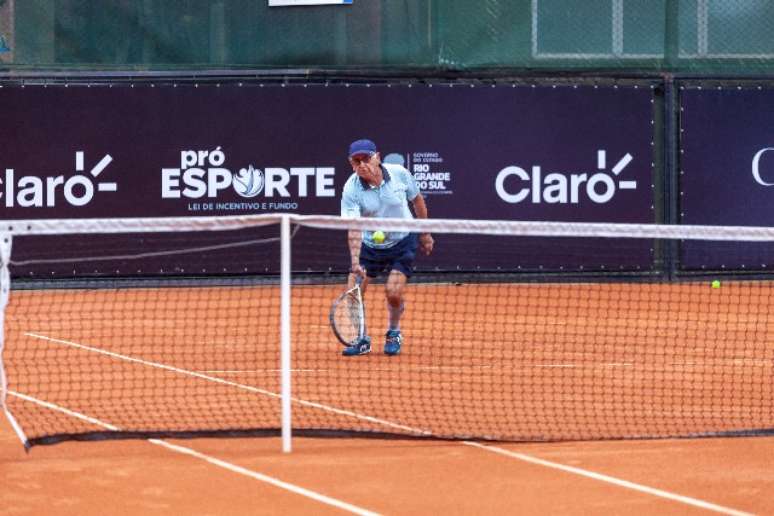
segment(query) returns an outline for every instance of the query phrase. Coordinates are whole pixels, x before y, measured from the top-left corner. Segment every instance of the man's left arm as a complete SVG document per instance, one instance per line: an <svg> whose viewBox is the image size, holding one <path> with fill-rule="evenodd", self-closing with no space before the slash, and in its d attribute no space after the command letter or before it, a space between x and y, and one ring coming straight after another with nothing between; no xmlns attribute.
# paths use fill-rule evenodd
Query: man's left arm
<svg viewBox="0 0 774 516"><path fill-rule="evenodd" d="M411 201L413 205L414 211L417 218L424 219L428 219L428 210L424 199L421 193L418 193L415 198ZM429 255L433 251L434 241L432 235L429 233L421 233L419 237L420 247L422 251L425 255Z"/></svg>

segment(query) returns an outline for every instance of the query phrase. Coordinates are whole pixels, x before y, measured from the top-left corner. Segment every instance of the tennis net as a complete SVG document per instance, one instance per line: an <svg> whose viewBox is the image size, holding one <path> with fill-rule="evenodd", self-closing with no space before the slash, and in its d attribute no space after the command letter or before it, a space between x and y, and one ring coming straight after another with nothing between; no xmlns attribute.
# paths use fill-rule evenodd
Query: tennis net
<svg viewBox="0 0 774 516"><path fill-rule="evenodd" d="M774 256L774 228L483 221L344 219L324 216L260 215L218 218L21 221L2 226L4 348L0 348L4 408L20 438L27 446L71 439L221 435L290 435L357 435L508 440L575 440L764 434L774 431L774 284L767 274L767 257ZM389 240L400 232L433 232L436 247L429 257L418 255L403 294L402 351L395 357L382 353L390 316L386 299L395 288L381 277L371 281L364 294L367 329L373 348L370 354L345 358L328 322L331 304L345 289L349 257L346 238L349 230L385 231Z"/></svg>

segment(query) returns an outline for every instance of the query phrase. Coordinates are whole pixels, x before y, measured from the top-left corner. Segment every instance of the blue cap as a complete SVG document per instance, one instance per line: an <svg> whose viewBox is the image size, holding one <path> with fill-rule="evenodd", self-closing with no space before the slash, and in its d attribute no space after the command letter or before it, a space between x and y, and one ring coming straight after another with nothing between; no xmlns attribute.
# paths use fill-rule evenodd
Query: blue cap
<svg viewBox="0 0 774 516"><path fill-rule="evenodd" d="M358 154L367 154L372 155L376 153L377 149L375 144L373 141L366 139L360 139L352 142L349 148L349 156L350 158Z"/></svg>

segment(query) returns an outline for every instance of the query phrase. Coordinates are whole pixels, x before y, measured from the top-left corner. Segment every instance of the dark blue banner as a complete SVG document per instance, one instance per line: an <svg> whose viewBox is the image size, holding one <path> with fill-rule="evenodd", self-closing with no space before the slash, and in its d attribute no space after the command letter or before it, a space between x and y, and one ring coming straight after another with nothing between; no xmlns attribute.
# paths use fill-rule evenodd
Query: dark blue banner
<svg viewBox="0 0 774 516"><path fill-rule="evenodd" d="M139 84L132 86L8 87L0 90L2 113L0 170L4 170L0 207L4 218L140 217L281 212L338 214L342 186L351 173L345 150L352 140L367 137L377 142L384 161L403 164L416 177L433 218L454 218L655 223L653 181L653 90L647 85L634 86L390 85L159 85ZM585 242L533 240L511 244L518 254L468 252L475 240L460 246L440 235L436 254L417 263L420 268L448 270L648 270L654 261L649 241L625 249ZM321 268L301 250L293 266L302 270ZM263 272L265 267L239 262L234 269ZM314 231L304 230L312 248L321 239Z"/></svg>
<svg viewBox="0 0 774 516"><path fill-rule="evenodd" d="M681 94L681 154L679 183L681 222L685 224L710 225L771 226L774 222L774 117L771 110L774 105L774 89L728 87L720 89L685 88ZM686 241L682 245L681 267L688 270L768 270L774 266L774 245L757 243L727 243Z"/></svg>

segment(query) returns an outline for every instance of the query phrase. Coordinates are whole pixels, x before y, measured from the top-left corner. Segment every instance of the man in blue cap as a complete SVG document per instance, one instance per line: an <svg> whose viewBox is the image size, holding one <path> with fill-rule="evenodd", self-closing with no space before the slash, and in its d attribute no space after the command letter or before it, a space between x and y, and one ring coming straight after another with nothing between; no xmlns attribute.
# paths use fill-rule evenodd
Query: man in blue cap
<svg viewBox="0 0 774 516"><path fill-rule="evenodd" d="M428 256L432 251L434 242L432 236L428 233L387 232L374 238L374 231L349 230L348 238L351 261L350 288L354 283L356 276L362 278L361 288L364 293L370 279L376 278L381 272L387 271L385 290L388 312L388 328L383 352L388 355L399 355L403 341L400 329L400 320L405 308L404 297L405 286L412 273L413 262L418 247ZM350 176L343 188L341 203L341 216L350 217L413 218L409 205L411 201L417 218L428 218L428 212L424 199L413 176L402 165L382 163L380 155L373 141L366 139L353 141L349 149L349 160L354 173ZM366 354L371 351L370 337L366 336L343 350L343 356L353 356Z"/></svg>

